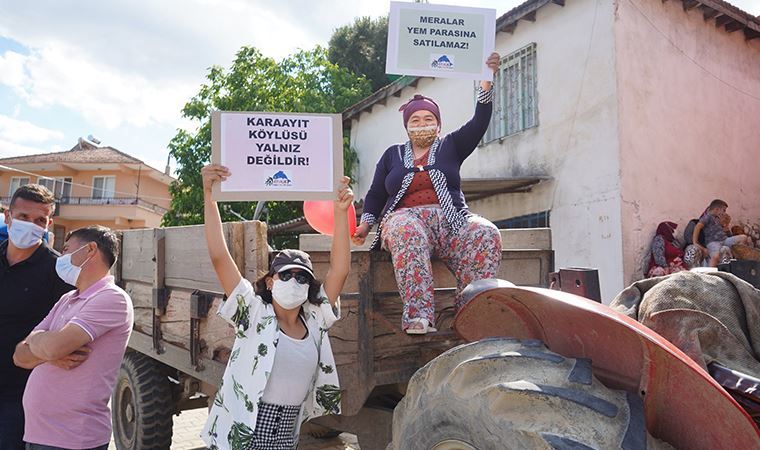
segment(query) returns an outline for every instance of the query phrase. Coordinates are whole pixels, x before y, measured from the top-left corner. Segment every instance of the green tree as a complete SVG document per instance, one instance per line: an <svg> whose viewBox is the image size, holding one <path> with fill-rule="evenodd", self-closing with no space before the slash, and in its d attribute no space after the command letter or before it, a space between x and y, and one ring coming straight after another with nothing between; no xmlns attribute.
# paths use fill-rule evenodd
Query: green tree
<svg viewBox="0 0 760 450"><path fill-rule="evenodd" d="M207 83L202 85L199 91L182 109L183 116L196 122L199 126L194 132L179 130L169 144L170 155L177 160L177 180L169 187L172 198L170 211L163 217L164 226L189 225L203 223L203 196L200 169L210 161L211 135L210 114L212 110L329 113L340 112L370 93L370 86L367 80L329 61L326 50L320 47L307 51L300 51L279 62L264 56L253 47L241 47L228 71L218 66L211 67L207 75ZM302 215L302 202L267 201L269 222L280 223ZM223 221L239 220L239 216L253 218L256 202L238 202L219 206ZM349 176L356 157L344 142L344 159ZM293 245L293 239L274 242L278 245Z"/></svg>
<svg viewBox="0 0 760 450"><path fill-rule="evenodd" d="M353 23L336 29L329 42L328 49L329 60L333 63L348 69L357 74L365 76L372 84L372 89L376 90L388 84L390 80L385 72L388 28L388 17L382 17L374 19L368 17L355 18Z"/></svg>

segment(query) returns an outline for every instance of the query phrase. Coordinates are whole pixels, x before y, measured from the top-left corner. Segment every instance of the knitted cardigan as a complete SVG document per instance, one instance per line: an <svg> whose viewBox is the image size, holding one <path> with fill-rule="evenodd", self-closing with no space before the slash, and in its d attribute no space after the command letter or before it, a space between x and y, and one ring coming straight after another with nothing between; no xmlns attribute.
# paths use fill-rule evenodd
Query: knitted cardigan
<svg viewBox="0 0 760 450"><path fill-rule="evenodd" d="M413 162L414 158L411 143L393 145L386 150L377 164L373 180L365 199L361 222L372 226L379 221L378 232L371 249L377 248L385 219L396 207L405 194L416 172L428 171L440 205L454 233L463 225L470 214L461 189L460 169L463 162L475 149L485 133L490 122L492 111L492 92L480 90L473 117L460 128L442 138L437 138L431 146L427 165L414 167Z"/></svg>

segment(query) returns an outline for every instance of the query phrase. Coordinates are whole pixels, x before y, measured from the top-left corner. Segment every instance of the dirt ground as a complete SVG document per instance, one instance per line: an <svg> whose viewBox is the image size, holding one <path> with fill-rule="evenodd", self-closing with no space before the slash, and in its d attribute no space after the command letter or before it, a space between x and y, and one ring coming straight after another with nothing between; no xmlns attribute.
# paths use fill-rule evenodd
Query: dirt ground
<svg viewBox="0 0 760 450"><path fill-rule="evenodd" d="M173 436L171 450L203 450L205 447L199 435L206 420L207 414L206 409L198 409L194 410L186 411L174 418ZM299 445L299 450L357 450L360 448L357 442L356 436L346 433L344 433L337 437L330 439L316 439L309 436L302 436ZM116 450L113 440L109 446L109 450Z"/></svg>

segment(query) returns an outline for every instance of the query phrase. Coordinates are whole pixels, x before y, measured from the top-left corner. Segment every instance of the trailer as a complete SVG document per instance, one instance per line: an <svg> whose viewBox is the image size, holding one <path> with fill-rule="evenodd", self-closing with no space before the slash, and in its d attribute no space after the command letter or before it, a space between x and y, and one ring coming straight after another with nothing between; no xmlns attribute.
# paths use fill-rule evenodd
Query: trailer
<svg viewBox="0 0 760 450"><path fill-rule="evenodd" d="M202 225L125 231L121 235L121 256L113 270L116 281L132 298L135 312L135 323L112 399L114 439L119 450L169 449L171 441L173 416L185 410L207 407L221 381L234 339L233 329L214 313L224 297L207 253ZM442 353L464 342L451 329L456 312L454 306L455 280L441 261L434 260L436 325L440 331L422 336L409 336L400 330L402 308L389 253L370 251L366 245L352 250L350 274L341 295L342 319L331 328L330 335L341 385L342 415L318 418L314 423L332 430L355 433L363 450L384 449L391 441L393 409L404 396L407 384L416 371ZM549 228L501 230L503 246L499 276L524 286L548 287L554 259ZM225 223L223 229L230 252L241 273L252 282L267 272L273 252L268 251L266 224L258 221ZM329 266L330 237L302 234L299 247L311 255L317 279L324 277Z"/></svg>

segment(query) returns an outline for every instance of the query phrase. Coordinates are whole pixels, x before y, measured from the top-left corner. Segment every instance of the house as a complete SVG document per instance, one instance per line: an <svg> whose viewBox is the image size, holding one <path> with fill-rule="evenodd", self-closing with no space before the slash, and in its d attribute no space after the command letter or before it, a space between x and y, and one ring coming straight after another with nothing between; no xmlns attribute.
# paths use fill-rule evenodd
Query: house
<svg viewBox="0 0 760 450"><path fill-rule="evenodd" d="M699 215L710 200L717 197L725 199L735 220L760 218L760 179L757 175L760 134L760 20L721 0L529 0L497 19L496 49L502 56L501 68L495 82L495 109L491 125L479 148L462 166L462 178L477 186L491 185L491 195L468 199L469 208L502 226L551 226L557 267L582 266L599 268L602 296L607 302L625 286L642 276L642 268L657 223L669 219L685 226L688 220ZM442 110L442 133L453 131L471 117L475 100L474 82L450 79L403 77L343 112L344 127L350 127L350 143L359 155L357 198L363 198L371 182L377 160L388 145L407 140L397 108L418 91L437 100Z"/></svg>
<svg viewBox="0 0 760 450"><path fill-rule="evenodd" d="M0 159L0 205L7 208L13 194L18 187L25 184L36 183L44 185L54 192L58 200L54 217L55 247L60 250L67 232L88 225L97 224L118 230L160 226L162 218L170 206L169 184L175 180L170 176L153 168L140 160L111 147L99 147L81 138L75 147L68 151Z"/></svg>

